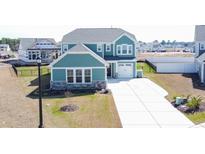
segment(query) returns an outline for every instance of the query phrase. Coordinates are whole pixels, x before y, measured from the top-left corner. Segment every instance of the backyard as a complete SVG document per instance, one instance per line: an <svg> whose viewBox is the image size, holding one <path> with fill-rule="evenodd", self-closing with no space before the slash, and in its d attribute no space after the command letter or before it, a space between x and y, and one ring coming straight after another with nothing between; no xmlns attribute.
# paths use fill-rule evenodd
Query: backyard
<svg viewBox="0 0 205 154"><path fill-rule="evenodd" d="M48 95L46 90L43 94L43 108L45 127L51 127L49 128L58 127L65 127L74 128L72 127L89 128L91 127L98 128L100 127L105 128L113 127L118 128L122 127L115 105L113 98L111 93L106 94L102 94L93 92L83 92L85 93L77 92L71 93L57 92L52 95ZM0 87L5 90L0 93L1 99L1 103L0 116L3 122L0 123L0 127L38 127L38 100L37 93L38 83L37 76L32 76L29 74L25 74L22 76L16 77L12 69L13 68L3 68L5 69L0 69L0 73L3 74L1 77ZM61 112L60 108L65 105L69 105L70 104L74 104L80 108L74 112ZM45 73L42 76L43 91L49 87L50 75L51 74ZM28 69L28 67L24 68L17 68L23 70ZM29 67L36 71L34 67ZM4 99L7 94L8 99ZM13 105L15 102L15 106Z"/></svg>
<svg viewBox="0 0 205 154"><path fill-rule="evenodd" d="M189 95L196 96L201 96L203 100L204 104L205 102L205 87L200 87L198 84L198 78L197 74L161 74L155 73L155 72L148 64L144 63L138 63L137 65L137 69L143 68L144 72L144 76L148 78L162 87L167 91L169 95L168 94L167 98L170 102L174 100L172 99L177 96L185 96ZM197 112L199 113L190 114L186 114L187 117L194 122L197 123L205 122L205 112Z"/></svg>

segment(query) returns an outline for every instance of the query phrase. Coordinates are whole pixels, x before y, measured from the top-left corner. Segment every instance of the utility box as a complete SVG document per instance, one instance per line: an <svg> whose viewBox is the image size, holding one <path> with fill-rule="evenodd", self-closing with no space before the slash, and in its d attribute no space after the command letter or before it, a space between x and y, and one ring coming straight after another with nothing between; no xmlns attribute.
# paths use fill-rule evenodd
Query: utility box
<svg viewBox="0 0 205 154"><path fill-rule="evenodd" d="M143 78L144 74L143 76L143 70L139 69L141 70L137 70L137 78Z"/></svg>

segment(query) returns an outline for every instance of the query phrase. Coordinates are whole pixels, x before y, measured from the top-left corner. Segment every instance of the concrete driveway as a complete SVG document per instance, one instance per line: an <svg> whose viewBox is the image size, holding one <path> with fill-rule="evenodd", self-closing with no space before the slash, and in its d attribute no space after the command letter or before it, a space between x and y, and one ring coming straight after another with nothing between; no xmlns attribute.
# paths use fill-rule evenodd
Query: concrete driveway
<svg viewBox="0 0 205 154"><path fill-rule="evenodd" d="M169 127L167 128L176 127L193 127L194 125L190 120L186 118L183 114L173 107L165 98L167 92L156 84L148 79L143 78L143 79L118 80L114 79L108 81L108 88L111 89L116 105L123 127L142 127L149 128L147 127L156 128L162 128Z"/></svg>

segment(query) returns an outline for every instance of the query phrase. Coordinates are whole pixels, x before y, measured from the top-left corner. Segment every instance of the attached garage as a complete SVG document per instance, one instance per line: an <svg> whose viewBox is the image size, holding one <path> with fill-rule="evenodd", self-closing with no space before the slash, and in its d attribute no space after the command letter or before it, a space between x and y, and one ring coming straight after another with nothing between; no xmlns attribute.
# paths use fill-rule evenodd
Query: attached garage
<svg viewBox="0 0 205 154"><path fill-rule="evenodd" d="M133 63L118 63L118 78L132 78L134 76L133 73L134 72L133 69Z"/></svg>
<svg viewBox="0 0 205 154"><path fill-rule="evenodd" d="M196 67L195 61L194 57L155 57L153 58L147 58L147 62L148 61L153 64L156 68L156 72L161 73L195 73L197 72Z"/></svg>

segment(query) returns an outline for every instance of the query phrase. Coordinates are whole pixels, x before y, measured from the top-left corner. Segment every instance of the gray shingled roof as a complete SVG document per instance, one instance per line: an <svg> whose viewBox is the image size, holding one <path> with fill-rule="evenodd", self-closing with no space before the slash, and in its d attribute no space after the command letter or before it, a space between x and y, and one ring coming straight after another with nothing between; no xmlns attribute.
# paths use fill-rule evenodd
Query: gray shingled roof
<svg viewBox="0 0 205 154"><path fill-rule="evenodd" d="M72 52L88 52L89 51L90 53L90 48L89 50L86 46L85 48L85 45L84 45L80 43L76 45L67 51Z"/></svg>
<svg viewBox="0 0 205 154"><path fill-rule="evenodd" d="M195 39L193 40L198 41L205 41L205 25L196 25L195 28Z"/></svg>
<svg viewBox="0 0 205 154"><path fill-rule="evenodd" d="M56 44L56 41L52 38L20 38L20 42L21 48L22 50L26 50L33 47L34 45L34 43L38 42L36 41L47 40L55 44Z"/></svg>
<svg viewBox="0 0 205 154"><path fill-rule="evenodd" d="M136 37L132 34L122 29L118 28L78 28L80 29L76 29L69 33L63 36L62 42L71 42L75 43L96 42L109 42L113 41L118 37L124 33L126 33L131 36L134 40L135 38Z"/></svg>

